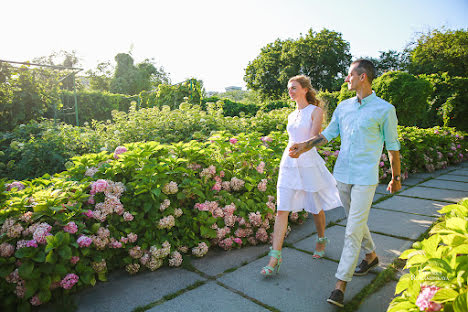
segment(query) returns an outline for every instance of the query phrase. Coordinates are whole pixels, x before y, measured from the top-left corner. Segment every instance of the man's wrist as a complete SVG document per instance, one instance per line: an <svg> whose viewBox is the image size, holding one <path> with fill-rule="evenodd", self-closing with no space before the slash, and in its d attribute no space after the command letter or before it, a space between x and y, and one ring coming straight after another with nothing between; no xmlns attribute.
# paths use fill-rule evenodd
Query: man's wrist
<svg viewBox="0 0 468 312"><path fill-rule="evenodd" d="M400 182L401 180L401 176L399 175L393 175L392 178L393 181L397 181Z"/></svg>

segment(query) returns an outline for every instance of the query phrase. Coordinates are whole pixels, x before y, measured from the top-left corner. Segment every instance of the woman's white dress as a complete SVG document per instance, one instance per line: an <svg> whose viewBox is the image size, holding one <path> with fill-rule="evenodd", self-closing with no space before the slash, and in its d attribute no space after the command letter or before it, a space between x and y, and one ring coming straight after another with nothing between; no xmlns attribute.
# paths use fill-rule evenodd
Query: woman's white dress
<svg viewBox="0 0 468 312"><path fill-rule="evenodd" d="M311 116L316 106L310 104L301 110L297 109L288 116L288 120L287 131L289 135L289 142L283 154L280 165L277 187L277 209L285 211L298 211L305 210L314 214L318 213L322 210L329 210L337 207L342 206L336 185L336 181L325 165L325 161L319 155L315 147L307 152L300 155L298 159L289 157L289 148L293 143L306 141L312 137L312 120Z"/></svg>

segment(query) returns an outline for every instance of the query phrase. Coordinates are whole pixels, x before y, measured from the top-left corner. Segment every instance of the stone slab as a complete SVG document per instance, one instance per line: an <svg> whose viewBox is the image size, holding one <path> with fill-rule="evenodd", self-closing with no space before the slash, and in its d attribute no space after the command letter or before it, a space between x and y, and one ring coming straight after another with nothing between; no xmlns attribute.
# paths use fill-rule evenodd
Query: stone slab
<svg viewBox="0 0 468 312"><path fill-rule="evenodd" d="M291 227L291 231L285 239L285 243L293 243L313 234L316 233L315 223L314 222L313 216L314 215L310 214L303 224L293 224ZM343 207L338 207L331 210L325 211L326 223L328 224L332 222L336 222L340 221L346 217L346 215Z"/></svg>
<svg viewBox="0 0 468 312"><path fill-rule="evenodd" d="M443 180L452 181L463 182L468 183L468 177L466 176L456 175L446 174L438 177L438 179Z"/></svg>
<svg viewBox="0 0 468 312"><path fill-rule="evenodd" d="M468 169L458 169L453 171L448 173L448 174L453 175L468 176Z"/></svg>
<svg viewBox="0 0 468 312"><path fill-rule="evenodd" d="M359 312L368 312L370 311L375 312L386 312L389 304L393 299L395 295L394 294L397 282L391 281L386 284L380 289L365 299L356 311Z"/></svg>
<svg viewBox="0 0 468 312"><path fill-rule="evenodd" d="M422 199L400 196L396 195L384 201L378 203L373 206L376 208L381 208L396 211L414 213L430 216L437 216L441 215L436 211L449 204L447 203L432 200Z"/></svg>
<svg viewBox="0 0 468 312"><path fill-rule="evenodd" d="M373 202L375 202L381 199L381 198L386 196L390 194L383 194L375 193L373 200Z"/></svg>
<svg viewBox="0 0 468 312"><path fill-rule="evenodd" d="M268 263L268 257L261 258L231 273L225 275L217 280L222 283L281 311L310 311L313 307L313 311L336 311L336 307L326 301L334 287L336 282L334 275L337 267L337 263L324 259L317 261L311 258L309 254L290 248L283 248L283 263L279 274L265 278L259 273L262 267ZM376 277L373 273L354 279L348 284L345 296L345 302L352 299L358 292Z"/></svg>
<svg viewBox="0 0 468 312"><path fill-rule="evenodd" d="M433 188L417 186L412 188L404 191L398 195L406 196L422 198L452 202L456 203L460 201L463 197L468 197L468 191L464 191L448 190Z"/></svg>
<svg viewBox="0 0 468 312"><path fill-rule="evenodd" d="M371 209L368 221L368 225L371 232L377 232L389 235L397 236L415 240L424 232L428 229L435 220L436 218L394 211L390 211L379 209ZM347 221L345 219L338 224L345 226Z"/></svg>
<svg viewBox="0 0 468 312"><path fill-rule="evenodd" d="M406 185L411 186L416 185L420 183L426 179L423 178L413 177L413 175L410 175L409 178L402 181L402 185Z"/></svg>
<svg viewBox="0 0 468 312"><path fill-rule="evenodd" d="M181 268L162 268L154 272L144 272L131 276L125 272L118 272L114 273L109 276L108 282L95 284L96 286L85 290L75 295L75 301L78 305L77 312L125 312L132 311L134 308L152 303L159 300L164 296L183 289L196 282L206 280L199 275Z"/></svg>
<svg viewBox="0 0 468 312"><path fill-rule="evenodd" d="M468 183L459 182L451 181L440 180L437 178L438 179L433 179L420 184L420 186L427 187L431 187L443 189L448 189L453 190L464 191L468 192Z"/></svg>
<svg viewBox="0 0 468 312"><path fill-rule="evenodd" d="M165 302L146 311L151 312L216 312L220 311L233 312L243 311L247 312L270 311L263 307L213 282L210 282L187 292L171 300Z"/></svg>
<svg viewBox="0 0 468 312"><path fill-rule="evenodd" d="M377 272L386 267L405 250L411 247L412 243L411 241L404 240L374 233L371 233L373 239L376 246L376 252L379 258L379 265L380 269L376 269L373 271ZM344 244L345 228L346 227L337 225L326 229L325 235L329 238L330 242L326 249L326 253L325 257L338 261L340 260L341 255ZM315 250L317 236L313 234L313 236L296 243L294 247L307 251L312 252ZM364 257L364 252L361 250L358 262L358 265ZM323 260L315 260L319 262Z"/></svg>
<svg viewBox="0 0 468 312"><path fill-rule="evenodd" d="M197 269L211 276L215 276L229 269L236 268L248 262L255 260L268 251L270 245L264 244L265 245L253 246L227 251L216 249L210 250L206 256L202 258L192 260L191 264Z"/></svg>

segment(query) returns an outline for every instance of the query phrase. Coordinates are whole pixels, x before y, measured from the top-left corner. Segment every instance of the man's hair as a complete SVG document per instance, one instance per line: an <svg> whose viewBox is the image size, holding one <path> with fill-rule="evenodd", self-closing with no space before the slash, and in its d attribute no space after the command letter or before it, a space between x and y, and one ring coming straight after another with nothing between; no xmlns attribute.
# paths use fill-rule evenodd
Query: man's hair
<svg viewBox="0 0 468 312"><path fill-rule="evenodd" d="M373 83L372 82L376 77L376 69L374 65L370 60L364 59L359 59L352 62L352 65L357 64L356 68L355 68L358 74L361 75L361 74L366 73L369 83Z"/></svg>

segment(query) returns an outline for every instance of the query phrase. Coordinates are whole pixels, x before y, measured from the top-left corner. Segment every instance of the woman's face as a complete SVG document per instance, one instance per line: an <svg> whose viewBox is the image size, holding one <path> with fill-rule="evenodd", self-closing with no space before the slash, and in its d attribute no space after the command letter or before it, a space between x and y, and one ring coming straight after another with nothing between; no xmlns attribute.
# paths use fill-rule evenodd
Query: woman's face
<svg viewBox="0 0 468 312"><path fill-rule="evenodd" d="M307 89L302 87L299 82L295 81L292 81L288 83L288 92L291 99L297 101L298 99L305 98L306 94L308 90Z"/></svg>

